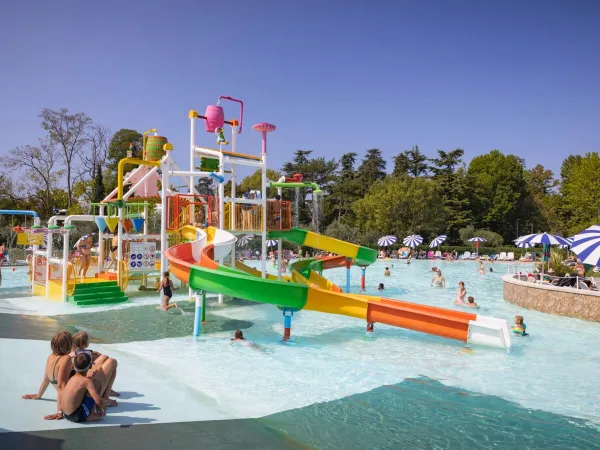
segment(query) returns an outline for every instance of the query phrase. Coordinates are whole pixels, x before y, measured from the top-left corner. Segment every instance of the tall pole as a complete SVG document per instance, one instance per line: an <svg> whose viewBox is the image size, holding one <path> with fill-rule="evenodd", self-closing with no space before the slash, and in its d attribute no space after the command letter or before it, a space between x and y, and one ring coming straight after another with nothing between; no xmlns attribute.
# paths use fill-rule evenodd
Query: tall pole
<svg viewBox="0 0 600 450"><path fill-rule="evenodd" d="M517 236L516 236L518 239L519 235L519 230L518 232L519 226L519 219L517 219L516 222L516 232Z"/></svg>
<svg viewBox="0 0 600 450"><path fill-rule="evenodd" d="M236 178L235 163L231 165L231 205L230 214L231 220L230 227L231 231L236 229L236 204L235 200L236 196ZM237 126L234 124L232 127L232 151L234 154L237 150Z"/></svg>
<svg viewBox="0 0 600 450"><path fill-rule="evenodd" d="M161 201L161 229L160 233L161 245L161 254L160 267L161 272L164 272L168 270L165 253L167 249L167 210L167 187L169 183L169 172L170 168L168 163L170 158L164 158L161 167L162 172Z"/></svg>
<svg viewBox="0 0 600 450"><path fill-rule="evenodd" d="M278 280L281 281L282 279L282 263L283 257L282 252L283 254L282 243L282 239L278 239ZM279 221L280 229L282 224L283 216L281 209L281 201L279 204L279 213L280 217ZM280 187L276 189L278 189L278 194L281 199L282 196L282 188Z"/></svg>
<svg viewBox="0 0 600 450"><path fill-rule="evenodd" d="M261 262L262 278L266 278L266 256L267 248L266 244L267 236L267 222L266 199L267 179L266 175L267 159L267 135L266 131L262 131L262 152L261 150L262 162L261 190L262 216L262 233Z"/></svg>
<svg viewBox="0 0 600 450"><path fill-rule="evenodd" d="M103 273L104 271L104 260L105 258L103 241L104 239L104 233L99 228L99 235L98 233L99 239L98 244L99 248L98 265L98 273ZM104 214L105 206L100 206L99 209L99 214L100 216L104 216Z"/></svg>
<svg viewBox="0 0 600 450"><path fill-rule="evenodd" d="M191 121L190 125L190 156L189 154L190 168L189 166L190 173L194 171L195 155L194 149L195 147L196 121L197 111L190 111L188 115ZM192 196L194 193L194 176L189 176L189 192ZM190 206L190 222L193 223L195 218L194 201ZM174 214L180 214L177 210ZM165 202L162 204L166 206ZM191 297L191 290L190 295Z"/></svg>

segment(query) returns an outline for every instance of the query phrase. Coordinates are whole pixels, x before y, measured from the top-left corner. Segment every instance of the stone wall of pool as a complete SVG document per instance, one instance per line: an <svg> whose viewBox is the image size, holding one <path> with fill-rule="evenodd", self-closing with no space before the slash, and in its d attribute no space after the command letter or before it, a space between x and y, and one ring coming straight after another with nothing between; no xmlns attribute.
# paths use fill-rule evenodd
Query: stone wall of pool
<svg viewBox="0 0 600 450"><path fill-rule="evenodd" d="M546 313L582 319L590 321L600 322L600 292L583 290L538 284L521 280L511 274L503 275L503 296L506 301L517 306Z"/></svg>

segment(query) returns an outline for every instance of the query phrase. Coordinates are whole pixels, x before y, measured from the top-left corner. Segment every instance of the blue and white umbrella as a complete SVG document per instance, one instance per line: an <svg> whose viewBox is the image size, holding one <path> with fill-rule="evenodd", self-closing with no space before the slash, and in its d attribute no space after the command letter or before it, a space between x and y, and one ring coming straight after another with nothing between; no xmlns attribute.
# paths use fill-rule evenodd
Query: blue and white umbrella
<svg viewBox="0 0 600 450"><path fill-rule="evenodd" d="M470 242L487 242L487 239L480 237L474 237L467 240Z"/></svg>
<svg viewBox="0 0 600 450"><path fill-rule="evenodd" d="M249 243L255 236L253 234L249 234L247 235L242 236L238 239L237 244L239 246L243 246Z"/></svg>
<svg viewBox="0 0 600 450"><path fill-rule="evenodd" d="M513 242L518 243L523 241L535 235L536 234L530 234L522 236L521 236L513 241Z"/></svg>
<svg viewBox="0 0 600 450"><path fill-rule="evenodd" d="M268 247L276 246L278 241L276 240L267 240L266 243Z"/></svg>
<svg viewBox="0 0 600 450"><path fill-rule="evenodd" d="M423 240L422 236L418 235L412 235L405 237L403 240L404 245L413 248L421 244L422 244Z"/></svg>
<svg viewBox="0 0 600 450"><path fill-rule="evenodd" d="M438 247L440 245L447 239L447 235L439 235L441 236L437 236L435 239L434 238L430 244L430 248Z"/></svg>
<svg viewBox="0 0 600 450"><path fill-rule="evenodd" d="M539 233L541 234L536 234L525 236L521 239L519 239L519 242L524 242L535 245L541 244L546 245L569 245L569 242L563 237L546 233Z"/></svg>
<svg viewBox="0 0 600 450"><path fill-rule="evenodd" d="M478 250L479 242L487 242L487 239L480 237L474 237L467 240L470 242L475 242L476 246L477 251Z"/></svg>
<svg viewBox="0 0 600 450"><path fill-rule="evenodd" d="M516 240L515 243L516 247L523 248L529 248L534 247L534 244L532 244L528 242Z"/></svg>
<svg viewBox="0 0 600 450"><path fill-rule="evenodd" d="M577 254L582 263L592 265L597 267L600 266L600 225L594 225L582 231L574 236L574 240L570 250Z"/></svg>
<svg viewBox="0 0 600 450"><path fill-rule="evenodd" d="M377 241L379 246L387 247L393 244L397 241L396 237L392 235L388 235L382 237Z"/></svg>
<svg viewBox="0 0 600 450"><path fill-rule="evenodd" d="M565 239L569 242L569 245L559 245L559 248L564 249L564 248L568 248L572 246L574 239L574 237L569 237Z"/></svg>

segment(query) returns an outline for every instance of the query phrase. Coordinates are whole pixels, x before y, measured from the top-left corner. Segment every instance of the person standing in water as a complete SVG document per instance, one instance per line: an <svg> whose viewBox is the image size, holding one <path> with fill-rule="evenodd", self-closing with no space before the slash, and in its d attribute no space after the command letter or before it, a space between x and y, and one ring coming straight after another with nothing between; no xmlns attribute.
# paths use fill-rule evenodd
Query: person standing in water
<svg viewBox="0 0 600 450"><path fill-rule="evenodd" d="M178 307L176 303L170 305L169 303L172 297L172 290L178 290L174 286L172 280L170 279L170 275L167 270L163 275L163 280L162 278L161 283L157 292L163 291L163 299L161 307L164 311L168 311L169 309Z"/></svg>
<svg viewBox="0 0 600 450"><path fill-rule="evenodd" d="M389 267L386 267L384 272L384 276L388 276L388 278L391 274L390 269L389 271Z"/></svg>
<svg viewBox="0 0 600 450"><path fill-rule="evenodd" d="M435 282L435 287L445 288L445 279L442 274L440 269L438 269L431 281L430 286L433 286Z"/></svg>
<svg viewBox="0 0 600 450"><path fill-rule="evenodd" d="M2 265L6 259L7 254L6 253L6 246L5 242L1 242L0 245L0 266L2 266ZM0 269L0 286L1 284L2 280L2 276L1 267Z"/></svg>
<svg viewBox="0 0 600 450"><path fill-rule="evenodd" d="M459 287L457 291L456 297L454 303L458 305L464 305L465 303L465 298L467 293L464 282L460 280L459 285Z"/></svg>

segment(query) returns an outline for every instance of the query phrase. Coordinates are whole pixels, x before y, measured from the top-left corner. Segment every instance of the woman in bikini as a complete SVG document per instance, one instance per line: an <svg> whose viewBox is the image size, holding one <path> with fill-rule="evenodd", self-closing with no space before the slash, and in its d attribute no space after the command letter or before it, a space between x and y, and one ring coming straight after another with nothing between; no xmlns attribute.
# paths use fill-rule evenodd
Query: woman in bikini
<svg viewBox="0 0 600 450"><path fill-rule="evenodd" d="M162 280L157 292L163 291L163 299L161 307L165 312L172 308L177 308L177 303L169 304L170 300L172 297L172 290L178 290L174 286L168 271L166 271Z"/></svg>
<svg viewBox="0 0 600 450"><path fill-rule="evenodd" d="M85 278L90 264L91 258L91 251L93 244L92 235L87 235L82 238L77 244L77 248L80 254L80 258L81 266L79 271L79 275L81 278Z"/></svg>
<svg viewBox="0 0 600 450"><path fill-rule="evenodd" d="M62 418L62 401L61 394L70 377L72 369L72 363L69 354L71 351L73 340L72 336L69 332L63 331L56 334L51 341L51 346L52 352L47 359L44 373L44 377L37 394L27 394L22 396L23 399L41 399L50 383L57 389L57 413L45 416L46 420Z"/></svg>

